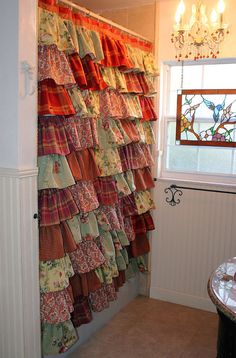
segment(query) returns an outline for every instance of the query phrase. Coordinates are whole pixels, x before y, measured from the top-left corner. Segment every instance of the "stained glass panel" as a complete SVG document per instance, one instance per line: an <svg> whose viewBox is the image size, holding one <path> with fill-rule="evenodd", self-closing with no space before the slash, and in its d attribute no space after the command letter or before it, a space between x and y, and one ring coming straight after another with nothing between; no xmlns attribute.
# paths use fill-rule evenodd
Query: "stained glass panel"
<svg viewBox="0 0 236 358"><path fill-rule="evenodd" d="M177 97L177 115L176 136L176 140L182 145L218 146L231 147L236 147L236 90L233 89L223 90L182 90L181 92Z"/></svg>

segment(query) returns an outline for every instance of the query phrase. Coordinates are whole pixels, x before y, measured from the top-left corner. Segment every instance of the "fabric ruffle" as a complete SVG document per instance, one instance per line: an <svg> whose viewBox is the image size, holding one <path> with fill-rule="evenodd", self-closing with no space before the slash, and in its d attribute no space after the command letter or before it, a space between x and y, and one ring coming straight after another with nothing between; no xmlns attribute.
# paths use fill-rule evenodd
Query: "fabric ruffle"
<svg viewBox="0 0 236 358"><path fill-rule="evenodd" d="M71 69L73 73L75 80L77 84L80 89L86 89L88 84L87 83L86 75L85 74L81 60L78 54L76 53L72 53L74 54L70 54L68 57L70 64Z"/></svg>
<svg viewBox="0 0 236 358"><path fill-rule="evenodd" d="M149 75L153 76L157 76L159 74L155 64L155 60L154 56L152 52L144 52L143 61L144 66L145 70L145 72Z"/></svg>
<svg viewBox="0 0 236 358"><path fill-rule="evenodd" d="M77 327L92 320L92 311L99 312L108 307L110 302L117 299L116 291L136 272L146 270L142 255L149 252L148 230L154 230L154 224L149 210L155 207L148 190L154 186L150 168L154 164L149 145L154 144L154 136L151 121L156 120L153 98L149 97L155 92L154 78L157 73L154 64L153 55L141 49L124 43L123 37L108 35L112 30L101 27L92 27L93 21L67 7L60 6L53 0L40 0L39 21L39 120L38 128L39 200L40 229L39 234L41 311L42 327L42 343L43 355L64 353L78 338L73 326Z"/></svg>
<svg viewBox="0 0 236 358"><path fill-rule="evenodd" d="M133 170L133 174L135 186L137 191L144 191L148 189L154 188L155 184L152 177L151 171L149 167L145 167L145 168Z"/></svg>
<svg viewBox="0 0 236 358"><path fill-rule="evenodd" d="M91 59L89 55L86 55L82 60L83 69L86 77L87 85L87 89L90 90L95 91L99 91L103 90L108 87L107 86L107 85L103 79L98 64L94 63Z"/></svg>
<svg viewBox="0 0 236 358"><path fill-rule="evenodd" d="M101 67L101 73L103 77L103 79L106 83L107 84L109 89L112 89L117 90L122 93L123 92L128 92L127 85L126 87L126 82L124 74L118 68L114 67Z"/></svg>
<svg viewBox="0 0 236 358"><path fill-rule="evenodd" d="M119 153L117 148L109 148L105 150L103 149L95 149L95 157L96 163L100 171L102 177L105 176L115 175L115 174L123 172L120 158Z"/></svg>
<svg viewBox="0 0 236 358"><path fill-rule="evenodd" d="M69 7L58 6L58 11L59 15L62 19L70 35L73 45L74 49L78 54L79 50L78 38L75 24L73 22L73 16L72 9L67 8Z"/></svg>
<svg viewBox="0 0 236 358"><path fill-rule="evenodd" d="M104 59L104 56L101 41L98 32L94 31L95 30L90 30L84 27L78 27L77 30L79 46L79 54L81 58L83 58L87 55L89 55L93 61L97 63Z"/></svg>
<svg viewBox="0 0 236 358"><path fill-rule="evenodd" d="M88 117L89 113L85 103L81 92L78 87L79 86L74 86L70 87L67 87L67 91L70 97L77 116L84 117Z"/></svg>
<svg viewBox="0 0 236 358"><path fill-rule="evenodd" d="M71 69L70 65L66 56L63 51L59 51L56 45L51 45L47 46L42 44L38 49L38 80L41 81L47 79L53 79L57 85L75 84L76 82Z"/></svg>
<svg viewBox="0 0 236 358"><path fill-rule="evenodd" d="M131 221L134 233L137 234L143 234L147 232L155 229L154 223L151 215L149 211L146 212L140 215L133 216L131 217Z"/></svg>
<svg viewBox="0 0 236 358"><path fill-rule="evenodd" d="M92 181L79 181L76 185L72 186L68 189L71 193L78 207L82 213L86 213L94 210L98 208L99 204L94 186Z"/></svg>
<svg viewBox="0 0 236 358"><path fill-rule="evenodd" d="M69 314L74 310L73 305L73 300L72 291L69 285L67 288L61 291L56 292L42 293L40 297L40 307L41 319L43 323L56 324L66 321L70 320L71 315Z"/></svg>
<svg viewBox="0 0 236 358"><path fill-rule="evenodd" d="M144 93L143 92L143 90L141 84L140 84L138 75L134 73L128 72L130 73L125 73L125 75L126 85L129 93L140 94Z"/></svg>
<svg viewBox="0 0 236 358"><path fill-rule="evenodd" d="M97 122L97 131L99 144L99 148L104 149L104 150L111 147L115 147L123 145L129 144L131 141L129 137L124 130L119 121L117 121L113 120L115 119L103 117L105 118L99 118Z"/></svg>
<svg viewBox="0 0 236 358"><path fill-rule="evenodd" d="M74 304L74 311L72 312L71 319L75 327L79 327L80 325L89 323L92 319L92 314L87 297L84 297L82 296L78 298Z"/></svg>
<svg viewBox="0 0 236 358"><path fill-rule="evenodd" d="M138 119L143 117L141 105L139 100L138 96L130 94L124 94L124 97L128 113L128 116L127 114L126 118L139 118ZM121 117L124 118L125 118L125 117Z"/></svg>
<svg viewBox="0 0 236 358"><path fill-rule="evenodd" d="M82 180L87 181L96 179L101 173L96 163L95 158L94 151L92 148L88 148L80 151L69 153L71 154L67 155L67 160L69 164L69 166L74 178L78 181L78 180Z"/></svg>
<svg viewBox="0 0 236 358"><path fill-rule="evenodd" d="M100 108L100 112L102 116L102 117L107 118L111 118L110 117L119 119L120 118L127 118L132 117L133 112L135 111L135 107L133 103L132 103L129 107L127 97L123 95L118 91L116 90L106 89L106 90L99 93ZM131 105L133 106L132 111L130 108Z"/></svg>
<svg viewBox="0 0 236 358"><path fill-rule="evenodd" d="M58 115L65 116L77 114L73 106L71 99L63 85L58 85L51 79L47 79L39 82L38 91L38 111L39 115Z"/></svg>
<svg viewBox="0 0 236 358"><path fill-rule="evenodd" d="M88 213L84 214L81 214L78 216L77 217L79 221L81 234L82 238L86 238L86 237L90 236L93 238L95 238L99 236L99 230L97 221L96 216L93 211Z"/></svg>
<svg viewBox="0 0 236 358"><path fill-rule="evenodd" d="M72 252L69 254L73 268L75 273L81 273L79 274L87 273L93 270L102 265L105 261L105 259L102 253L99 249L95 242L94 242L92 237L87 236L81 243L77 244L77 250Z"/></svg>
<svg viewBox="0 0 236 358"><path fill-rule="evenodd" d="M111 206L108 206L100 205L99 210L99 212L102 212L104 216L105 214L106 219L109 224L110 230L120 230L122 227L117 210L117 208L115 205ZM104 230L106 230L105 228Z"/></svg>
<svg viewBox="0 0 236 358"><path fill-rule="evenodd" d="M41 261L54 260L64 257L66 253L71 252L77 249L76 243L74 239L71 231L66 222L63 222L59 225L55 225L40 227L39 232L39 257Z"/></svg>
<svg viewBox="0 0 236 358"><path fill-rule="evenodd" d="M122 119L120 122L120 124L125 132L128 136L129 137L131 142L137 142L141 139L137 128L134 121L133 121L129 119Z"/></svg>
<svg viewBox="0 0 236 358"><path fill-rule="evenodd" d="M137 215L138 213L138 209L136 205L136 202L135 197L136 193L133 193L127 196L121 197L119 201L119 205L121 212L124 217L127 216Z"/></svg>
<svg viewBox="0 0 236 358"><path fill-rule="evenodd" d="M142 214L150 210L150 209L154 209L155 207L153 200L149 191L147 190L145 191L135 192L134 195L135 199L135 203L138 211L138 214Z"/></svg>
<svg viewBox="0 0 236 358"><path fill-rule="evenodd" d="M128 216L124 218L124 230L129 241L130 242L134 240L135 238L135 232L133 226L133 221L132 219L137 216Z"/></svg>
<svg viewBox="0 0 236 358"><path fill-rule="evenodd" d="M150 251L150 246L149 241L146 234L137 234L134 241L131 242L131 253L133 257L138 257L142 255L148 254Z"/></svg>
<svg viewBox="0 0 236 358"><path fill-rule="evenodd" d="M70 279L70 283L72 288L73 296L76 303L81 297L82 296L88 297L89 293L92 292L96 291L97 289L101 288L101 283L95 271L94 270L84 274L76 274L72 277Z"/></svg>
<svg viewBox="0 0 236 358"><path fill-rule="evenodd" d="M75 116L71 118L66 118L57 116L55 117L39 118L38 131L38 155L41 156L51 154L55 154L66 155L73 151L77 151L86 148L91 148L97 146L98 141L97 136L96 126L93 118L83 118Z"/></svg>
<svg viewBox="0 0 236 358"><path fill-rule="evenodd" d="M73 197L68 187L63 189L44 189L39 192L39 206L40 222L40 226L46 226L59 224L62 220L63 221L70 219L75 215L78 214L79 210Z"/></svg>
<svg viewBox="0 0 236 358"><path fill-rule="evenodd" d="M122 164L122 171L126 171L130 169L136 169L143 168L149 166L150 166L150 161L152 161L151 153L146 150L145 146L138 143L132 143L128 145L123 147L119 148L120 159ZM148 156L147 158L147 154L149 154Z"/></svg>
<svg viewBox="0 0 236 358"><path fill-rule="evenodd" d="M94 182L95 189L98 197L99 203L103 205L112 205L116 203L118 203L118 196L115 179L111 177L100 177L102 178L97 178Z"/></svg>
<svg viewBox="0 0 236 358"><path fill-rule="evenodd" d="M101 288L98 290L94 292L90 293L89 298L90 303L93 311L96 312L100 312L109 307L109 302L115 301L117 299L117 295L115 289L114 284L103 284Z"/></svg>
<svg viewBox="0 0 236 358"><path fill-rule="evenodd" d="M74 271L68 254L66 254L65 257L56 260L44 261L40 261L39 265L40 277L40 292L43 293L55 292L60 291L68 287L69 283L69 278L74 275Z"/></svg>
<svg viewBox="0 0 236 358"><path fill-rule="evenodd" d="M120 196L126 196L131 194L136 188L134 182L134 180L133 175L131 171L126 171L126 172L114 175L117 182L116 184L119 195Z"/></svg>
<svg viewBox="0 0 236 358"><path fill-rule="evenodd" d="M65 352L78 340L78 337L75 329L71 321L69 320L64 322L56 324L42 323L42 349L45 355L54 355Z"/></svg>
<svg viewBox="0 0 236 358"><path fill-rule="evenodd" d="M106 67L111 67L128 68L132 68L133 64L129 58L127 50L125 46L120 41L113 39L106 35L102 35L101 37L104 56L104 60L101 61L101 64Z"/></svg>
<svg viewBox="0 0 236 358"><path fill-rule="evenodd" d="M38 165L39 169L38 180L38 189L40 190L49 188L53 188L62 189L75 184L75 182L66 158L57 154L53 154L49 155L38 157Z"/></svg>
<svg viewBox="0 0 236 358"><path fill-rule="evenodd" d="M132 47L131 45L127 44L126 46L130 60L131 58L133 63L132 70L132 71L137 72L143 72L145 71L144 66L143 58L144 56L144 52L138 48Z"/></svg>
<svg viewBox="0 0 236 358"><path fill-rule="evenodd" d="M99 92L97 91L85 90L81 92L88 110L88 116L91 117L98 118L96 117L100 116L100 101Z"/></svg>
<svg viewBox="0 0 236 358"><path fill-rule="evenodd" d="M151 124L149 121L140 123L141 124L143 128L144 138L144 143L148 144L149 145L155 144L155 137L152 125Z"/></svg>
<svg viewBox="0 0 236 358"><path fill-rule="evenodd" d="M38 14L38 21L39 25L38 28L38 39L39 45L56 45L59 50L71 53L76 51L71 37L69 32L66 27L62 19L58 15L58 14L54 12L50 12L45 9L39 7Z"/></svg>
<svg viewBox="0 0 236 358"><path fill-rule="evenodd" d="M142 110L142 117L141 121L153 121L157 120L157 116L154 107L154 103L152 98L150 97L140 96L139 99Z"/></svg>
<svg viewBox="0 0 236 358"><path fill-rule="evenodd" d="M110 232L106 231L101 231L100 238L100 242L102 251L106 261L107 270L109 270L109 276L113 277L117 277L118 275L118 269L116 261L116 252L115 245L113 241L113 238Z"/></svg>

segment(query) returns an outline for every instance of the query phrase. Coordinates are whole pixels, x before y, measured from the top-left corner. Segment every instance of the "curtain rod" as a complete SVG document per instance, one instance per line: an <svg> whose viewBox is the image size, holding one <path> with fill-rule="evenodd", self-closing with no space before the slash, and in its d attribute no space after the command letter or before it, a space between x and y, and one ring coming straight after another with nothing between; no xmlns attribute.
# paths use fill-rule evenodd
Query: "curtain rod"
<svg viewBox="0 0 236 358"><path fill-rule="evenodd" d="M86 14L87 15L92 17L119 29L140 39L146 42L151 43L153 42L151 41L145 37L140 35L139 34L120 25L95 13L68 0L59 0L60 3L63 3L80 11Z"/></svg>

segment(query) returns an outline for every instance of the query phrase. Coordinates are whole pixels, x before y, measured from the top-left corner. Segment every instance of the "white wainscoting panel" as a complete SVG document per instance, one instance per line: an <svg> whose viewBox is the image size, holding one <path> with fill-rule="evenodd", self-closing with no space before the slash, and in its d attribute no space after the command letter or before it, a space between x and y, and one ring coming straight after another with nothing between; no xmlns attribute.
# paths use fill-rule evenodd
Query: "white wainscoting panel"
<svg viewBox="0 0 236 358"><path fill-rule="evenodd" d="M37 220L33 219L34 213L37 213L37 170L25 170L21 171L13 169L4 169L0 168L0 272L1 276L0 285L0 357L5 358L40 358L40 331L38 261L38 225Z"/></svg>
<svg viewBox="0 0 236 358"><path fill-rule="evenodd" d="M164 189L173 183L166 181L161 181L157 184L156 199L157 209L154 215L157 229L152 236L152 267L151 288L150 293L151 297L207 310L216 310L207 295L207 284L210 273L223 262L231 257L236 256L236 195L198 191L183 190L183 194L180 198L180 203L172 208L166 201L167 194L164 193Z"/></svg>

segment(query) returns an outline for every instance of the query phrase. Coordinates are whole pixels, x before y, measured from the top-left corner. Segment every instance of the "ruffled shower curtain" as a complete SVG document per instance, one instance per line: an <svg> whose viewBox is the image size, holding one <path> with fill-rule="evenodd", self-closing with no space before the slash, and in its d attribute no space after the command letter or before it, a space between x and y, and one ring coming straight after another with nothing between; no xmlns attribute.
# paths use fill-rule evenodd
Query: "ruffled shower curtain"
<svg viewBox="0 0 236 358"><path fill-rule="evenodd" d="M42 349L44 355L63 353L77 341L78 335L76 328L92 320L92 312L100 312L109 306L109 302L116 300L118 289L137 272L145 270L145 262L142 256L149 252L148 231L155 229L150 211L155 206L149 191L154 185L150 169L153 163L150 147L154 142L152 122L157 119L154 109L153 97L156 72L150 43L142 41L102 22L65 7L59 6L53 0L40 0L39 5L39 22L38 115L38 159L39 175L38 179L40 226L39 230L41 315L42 329Z"/></svg>

